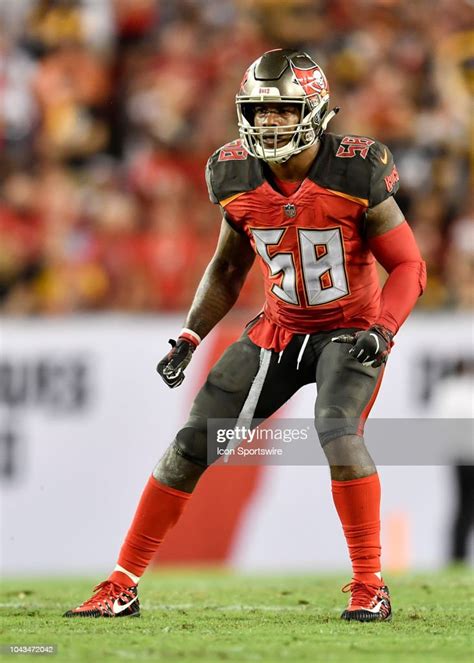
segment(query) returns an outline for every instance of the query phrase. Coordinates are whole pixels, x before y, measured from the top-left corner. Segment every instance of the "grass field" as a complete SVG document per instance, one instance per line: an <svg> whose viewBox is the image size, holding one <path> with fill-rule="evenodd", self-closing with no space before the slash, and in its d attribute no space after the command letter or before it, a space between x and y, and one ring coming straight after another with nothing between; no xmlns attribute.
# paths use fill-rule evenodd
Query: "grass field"
<svg viewBox="0 0 474 663"><path fill-rule="evenodd" d="M62 612L88 598L92 582L76 580L28 581L7 580L2 585L1 602L2 644L55 644L59 652L51 661L166 661L182 663L236 661L271 663L285 662L358 663L430 663L474 661L473 576L465 569L438 574L389 577L395 613L392 623L365 624L343 622L338 618L347 598L339 590L347 579L339 576L243 576L220 573L179 572L146 575L140 591L142 615L139 619L88 620L68 620L61 617ZM20 658L7 655L2 659ZM22 659L34 657L22 655Z"/></svg>

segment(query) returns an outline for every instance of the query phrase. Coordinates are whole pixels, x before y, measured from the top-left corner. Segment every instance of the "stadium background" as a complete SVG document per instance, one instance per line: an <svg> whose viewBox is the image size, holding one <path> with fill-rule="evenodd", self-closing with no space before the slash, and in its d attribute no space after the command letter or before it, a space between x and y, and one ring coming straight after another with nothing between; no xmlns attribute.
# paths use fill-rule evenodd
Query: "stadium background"
<svg viewBox="0 0 474 663"><path fill-rule="evenodd" d="M208 201L203 174L206 157L220 145L236 137L234 96L246 66L266 49L294 45L310 51L328 74L334 104L343 109L331 125L332 132L371 135L390 145L400 172L401 186L397 199L414 231L428 265L428 290L400 335L373 415L382 418L472 417L472 403L454 410L442 396L460 361L472 361L474 225L468 192L472 179L469 142L474 73L471 2L372 0L215 0L159 2L152 0L4 0L0 5L0 305L2 332L0 375L0 454L3 570L8 573L99 572L112 564L146 476L186 415L192 396L212 362L261 306L262 289L255 269L234 311L201 348L180 391L166 391L153 370L170 337L176 334L202 271L213 253L220 214ZM163 562L229 563L239 568L340 569L347 566L342 537L331 502L326 468L255 468L211 469L186 515L162 551ZM394 570L440 566L447 561L453 499L451 439L444 464L429 454L429 440L413 440L428 449L425 467L382 467L386 566ZM310 416L314 394L307 388L281 414L286 417Z"/></svg>

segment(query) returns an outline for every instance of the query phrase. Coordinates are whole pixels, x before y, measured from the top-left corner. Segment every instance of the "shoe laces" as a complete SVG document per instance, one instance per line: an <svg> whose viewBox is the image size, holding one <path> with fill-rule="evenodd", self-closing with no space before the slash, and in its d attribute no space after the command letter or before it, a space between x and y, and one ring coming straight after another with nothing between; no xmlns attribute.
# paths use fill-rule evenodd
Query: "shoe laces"
<svg viewBox="0 0 474 663"><path fill-rule="evenodd" d="M134 598L133 594L121 585L113 581L105 580L93 588L94 595L79 606L82 608L86 606L92 608L106 603L107 599L115 599L122 595L128 598Z"/></svg>
<svg viewBox="0 0 474 663"><path fill-rule="evenodd" d="M358 606L369 609L374 607L381 595L380 594L381 587L379 586L364 583L358 580L352 579L349 583L344 586L341 591L345 593L351 592L351 597L349 601L349 607Z"/></svg>

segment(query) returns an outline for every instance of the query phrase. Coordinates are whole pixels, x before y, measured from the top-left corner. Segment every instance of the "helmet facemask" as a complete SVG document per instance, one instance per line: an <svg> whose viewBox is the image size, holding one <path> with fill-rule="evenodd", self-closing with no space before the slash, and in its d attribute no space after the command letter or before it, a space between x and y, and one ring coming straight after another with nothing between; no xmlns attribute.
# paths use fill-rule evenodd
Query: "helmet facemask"
<svg viewBox="0 0 474 663"><path fill-rule="evenodd" d="M335 115L334 111L328 111L329 91L325 77L321 69L308 55L289 51L276 50L266 53L247 70L239 92L236 97L239 133L244 146L250 155L265 161L281 163L315 144L331 118ZM300 121L294 125L271 126L259 127L255 125L254 116L256 106L266 104L282 104L300 107ZM282 137L289 137L285 145L277 146ZM267 140L273 135L273 145Z"/></svg>
<svg viewBox="0 0 474 663"><path fill-rule="evenodd" d="M245 147L251 156L267 161L282 163L286 161L291 157L314 145L317 141L321 132L324 118L327 114L327 100L311 110L307 102L293 98L273 100L268 98L261 100L237 98L237 109L239 133ZM300 106L300 122L292 125L266 126L259 127L254 124L254 109L260 105L273 102L284 105ZM283 145L277 147L282 138L290 139ZM272 147L267 140L273 134L274 143Z"/></svg>

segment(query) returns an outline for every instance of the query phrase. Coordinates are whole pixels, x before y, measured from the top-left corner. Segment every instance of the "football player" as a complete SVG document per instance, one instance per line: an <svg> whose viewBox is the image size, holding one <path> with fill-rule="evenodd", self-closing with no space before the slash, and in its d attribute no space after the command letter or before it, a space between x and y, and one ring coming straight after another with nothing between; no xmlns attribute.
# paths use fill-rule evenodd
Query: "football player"
<svg viewBox="0 0 474 663"><path fill-rule="evenodd" d="M233 306L256 256L262 270L266 293L264 308L215 364L194 401L188 421L179 432L148 480L113 572L84 604L65 613L67 617L118 617L139 615L137 584L169 529L177 522L201 475L212 461L207 446L207 419L224 418L238 421L244 411L251 421L267 418L305 384L316 383L315 426L330 467L333 499L346 539L353 570L352 580L344 589L350 592L349 604L342 614L343 620L382 621L391 619L390 597L380 569L380 485L377 471L364 443L363 426L377 393L395 335L425 287L425 267L409 226L394 199L399 177L388 147L370 137L331 134L325 130L338 109L329 109L329 86L322 70L307 53L277 49L264 54L247 69L236 98L240 139L221 147L209 158L206 175L211 201L222 208L223 218L217 248L200 283L183 329L156 369L169 387L178 387L200 342ZM376 259L389 274L381 289L376 269Z"/></svg>

